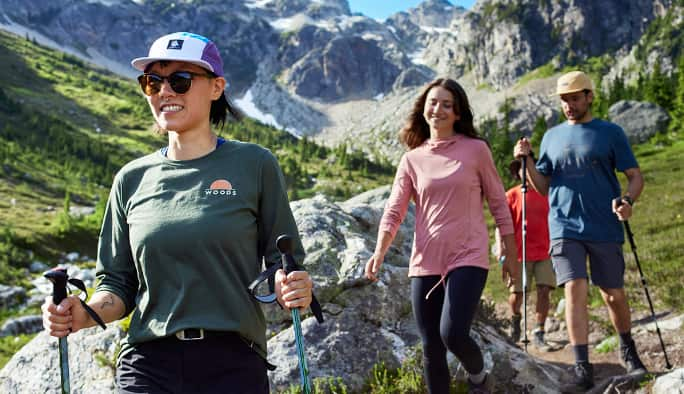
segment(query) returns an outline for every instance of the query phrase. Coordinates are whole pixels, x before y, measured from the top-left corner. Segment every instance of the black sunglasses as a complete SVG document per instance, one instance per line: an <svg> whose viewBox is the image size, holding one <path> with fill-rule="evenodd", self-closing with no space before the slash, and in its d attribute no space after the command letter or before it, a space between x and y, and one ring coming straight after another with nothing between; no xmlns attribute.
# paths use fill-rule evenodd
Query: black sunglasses
<svg viewBox="0 0 684 394"><path fill-rule="evenodd" d="M137 78L144 95L151 96L159 92L165 80L168 80L170 86L173 91L178 94L185 94L191 87L193 78L198 77L202 77L213 78L214 76L210 74L202 74L185 71L176 71L167 76L162 76L152 73L146 73L141 75Z"/></svg>

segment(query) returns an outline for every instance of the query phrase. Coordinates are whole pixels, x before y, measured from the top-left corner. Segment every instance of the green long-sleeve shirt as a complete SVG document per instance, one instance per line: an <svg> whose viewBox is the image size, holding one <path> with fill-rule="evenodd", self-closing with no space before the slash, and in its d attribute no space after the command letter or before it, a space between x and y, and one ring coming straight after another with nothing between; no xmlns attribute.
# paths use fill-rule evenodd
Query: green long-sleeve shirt
<svg viewBox="0 0 684 394"><path fill-rule="evenodd" d="M236 332L249 341L253 341L262 357L266 355L265 320L259 304L248 294L247 287L261 272L263 259L268 264L278 262L281 256L274 243L280 234L288 234L295 239L295 260L303 261L303 251L294 219L288 203L284 180L276 159L269 151L257 145L228 140L213 152L200 158L184 161L171 160L157 152L133 161L124 166L114 179L100 235L97 260L98 291L105 290L117 295L125 302L127 314L133 311L127 340L122 351L138 343L171 335L182 329L195 328Z"/></svg>

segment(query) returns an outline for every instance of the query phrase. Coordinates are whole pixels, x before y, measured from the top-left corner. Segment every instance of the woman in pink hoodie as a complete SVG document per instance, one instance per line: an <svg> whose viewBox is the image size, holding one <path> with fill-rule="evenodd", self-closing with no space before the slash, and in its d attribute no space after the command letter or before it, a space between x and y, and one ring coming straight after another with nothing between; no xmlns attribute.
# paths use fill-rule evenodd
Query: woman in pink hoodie
<svg viewBox="0 0 684 394"><path fill-rule="evenodd" d="M468 334L488 275L488 234L483 211L484 197L503 237L505 259L502 278L508 281L515 277L516 250L512 221L506 201L504 188L498 175L487 142L478 135L473 124L473 116L465 91L458 83L450 79L438 79L428 84L417 99L399 138L409 149L401 159L379 228L377 245L365 268L366 276L375 282L386 253L405 215L411 198L415 202L416 212L414 240L409 270L413 310L422 339L426 385L431 394L449 392L450 377L446 356L447 348L458 358L469 375L470 392L486 392L486 376L482 354L477 344Z"/></svg>

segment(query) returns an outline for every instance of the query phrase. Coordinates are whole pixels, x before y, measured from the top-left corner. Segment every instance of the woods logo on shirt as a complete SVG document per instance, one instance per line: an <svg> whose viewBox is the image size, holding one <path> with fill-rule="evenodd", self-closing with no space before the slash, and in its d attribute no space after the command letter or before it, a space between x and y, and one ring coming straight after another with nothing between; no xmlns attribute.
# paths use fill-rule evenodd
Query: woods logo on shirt
<svg viewBox="0 0 684 394"><path fill-rule="evenodd" d="M232 184L228 180L222 179L218 179L213 182L208 189L205 189L205 195L210 196L208 195L215 196L237 196L237 190L233 189Z"/></svg>

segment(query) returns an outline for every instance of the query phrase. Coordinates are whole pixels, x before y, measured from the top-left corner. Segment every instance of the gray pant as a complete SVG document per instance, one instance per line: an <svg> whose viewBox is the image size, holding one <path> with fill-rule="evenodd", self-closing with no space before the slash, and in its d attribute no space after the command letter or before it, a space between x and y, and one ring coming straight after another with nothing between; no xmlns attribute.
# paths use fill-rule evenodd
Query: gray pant
<svg viewBox="0 0 684 394"><path fill-rule="evenodd" d="M559 286L573 279L590 278L587 269L587 257L589 260L590 276L593 284L602 288L623 288L625 265L621 244L610 242L597 242L569 239L556 239L551 241L550 253L556 275L556 281Z"/></svg>

